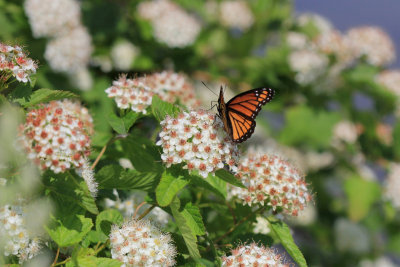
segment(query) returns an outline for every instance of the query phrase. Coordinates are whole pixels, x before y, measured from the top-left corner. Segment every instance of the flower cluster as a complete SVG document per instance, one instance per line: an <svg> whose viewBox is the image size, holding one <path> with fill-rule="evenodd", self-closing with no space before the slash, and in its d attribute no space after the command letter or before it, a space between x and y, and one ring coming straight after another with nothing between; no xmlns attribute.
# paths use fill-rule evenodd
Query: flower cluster
<svg viewBox="0 0 400 267"><path fill-rule="evenodd" d="M332 23L326 18L318 14L314 13L302 13L304 14L300 14L297 18L297 24L300 26L306 26L310 24L311 24L315 27L316 27L320 34L322 34L330 31L334 28L333 27Z"/></svg>
<svg viewBox="0 0 400 267"><path fill-rule="evenodd" d="M225 1L220 4L220 19L222 24L228 27L236 28L242 30L246 30L252 26L254 22L254 17L246 1Z"/></svg>
<svg viewBox="0 0 400 267"><path fill-rule="evenodd" d="M309 50L304 49L304 50L293 51L289 57L289 64L292 70L296 72L295 79L298 83L303 85L307 85L313 82L318 79L321 75L325 73L327 67L329 62L327 57L323 54L319 53L315 51Z"/></svg>
<svg viewBox="0 0 400 267"><path fill-rule="evenodd" d="M31 76L36 73L37 65L31 58L28 58L26 54L20 46L11 46L1 43L0 44L0 77L4 82L8 80L11 76L15 77L19 81L25 83L29 82Z"/></svg>
<svg viewBox="0 0 400 267"><path fill-rule="evenodd" d="M35 160L44 169L49 168L56 173L62 172L73 167L81 167L86 163L86 158L90 153L90 136L92 133L92 119L87 109L76 103L66 100L62 101L53 101L46 105L40 108L31 110L27 115L25 124L21 125L21 140L28 153L28 157Z"/></svg>
<svg viewBox="0 0 400 267"><path fill-rule="evenodd" d="M269 266L282 267L287 266L282 261L282 256L278 254L273 250L264 246L260 246L255 243L250 243L252 244L242 245L232 250L231 251L232 256L224 256L222 259L222 266L230 267L251 266Z"/></svg>
<svg viewBox="0 0 400 267"><path fill-rule="evenodd" d="M271 206L275 210L280 209L285 213L296 217L300 211L303 210L307 203L311 201L312 197L307 188L303 175L296 169L287 162L273 155L254 155L250 154L243 158L239 164L237 176L246 187L246 189L237 187L231 188L230 194L236 197L244 204L251 206L254 204L258 204Z"/></svg>
<svg viewBox="0 0 400 267"><path fill-rule="evenodd" d="M205 177L216 170L224 167L224 163L228 164L231 170L235 172L237 170L236 165L238 160L239 152L237 147L223 129L223 124L221 120L212 113L201 110L197 111L185 112L179 114L176 119L168 116L161 123L163 128L160 134L160 140L156 143L163 148L162 160L166 163L168 167L173 164L184 163L184 167L190 171L197 170L201 176Z"/></svg>
<svg viewBox="0 0 400 267"><path fill-rule="evenodd" d="M33 32L34 37L38 38L41 37L52 37L57 35L69 28L73 28L79 25L80 21L80 6L77 0L26 0L24 4L24 8Z"/></svg>
<svg viewBox="0 0 400 267"><path fill-rule="evenodd" d="M105 90L109 98L113 98L117 104L118 108L123 109L131 109L136 112L141 112L146 115L146 108L151 104L152 100L153 93L150 88L146 84L144 78L129 79L123 74L117 81L113 81L113 85Z"/></svg>
<svg viewBox="0 0 400 267"><path fill-rule="evenodd" d="M313 43L318 50L323 53L329 55L335 55L337 63L343 65L344 68L351 63L355 58L351 44L347 36L343 35L337 30L333 30L322 33L315 38Z"/></svg>
<svg viewBox="0 0 400 267"><path fill-rule="evenodd" d="M111 230L110 237L111 250L112 258L120 261L129 266L173 266L175 262L176 249L172 242L171 235L163 233L157 228L151 224L149 220L133 220L126 221L122 226L113 225Z"/></svg>
<svg viewBox="0 0 400 267"><path fill-rule="evenodd" d="M396 163L392 163L390 166L388 175L387 176L385 183L385 187L384 194L385 198L392 202L393 206L397 208L400 208L400 196L398 193L400 189L400 181L399 177L400 173L400 164Z"/></svg>
<svg viewBox="0 0 400 267"><path fill-rule="evenodd" d="M91 37L87 29L82 25L80 5L78 1L74 0L26 0L24 8L29 20L34 37L46 37L51 38L46 47L45 53L45 57L52 69L59 72L64 72L68 74L73 83L83 90L91 88L93 80L86 69L93 49L91 43ZM83 79L84 82L81 81L75 82L75 79ZM80 72L84 72L82 76Z"/></svg>
<svg viewBox="0 0 400 267"><path fill-rule="evenodd" d="M0 208L0 236L2 237L0 243L5 242L4 253L5 256L14 255L18 257L20 263L32 258L40 252L41 246L40 242L38 238L32 238L26 228L25 221L23 215L22 208L19 206L14 206L6 205Z"/></svg>
<svg viewBox="0 0 400 267"><path fill-rule="evenodd" d="M358 137L358 130L356 125L350 121L344 120L339 122L334 126L333 133L333 144L336 145L341 142L350 143L350 144L355 143Z"/></svg>
<svg viewBox="0 0 400 267"><path fill-rule="evenodd" d="M112 61L116 69L125 71L130 69L132 64L134 60L138 55L139 53L139 49L130 42L125 40L126 41L119 42L112 47L111 51L111 55Z"/></svg>
<svg viewBox="0 0 400 267"><path fill-rule="evenodd" d="M375 78L376 82L380 84L385 87L397 96L400 96L400 70L385 70L378 74Z"/></svg>
<svg viewBox="0 0 400 267"><path fill-rule="evenodd" d="M168 0L156 1L155 0L148 2L143 2L138 6L139 14L143 18L151 20L153 26L154 36L157 41L164 43L169 47L174 48L182 48L193 44L201 30L201 25L198 20L177 5Z"/></svg>
<svg viewBox="0 0 400 267"><path fill-rule="evenodd" d="M60 36L52 40L47 44L45 53L45 57L49 64L51 68L57 71L73 73L83 68L88 64L92 50L91 43L91 38L86 28L82 27L77 27Z"/></svg>
<svg viewBox="0 0 400 267"><path fill-rule="evenodd" d="M159 73L155 73L146 77L145 82L151 89L155 93L163 100L174 104L177 100L181 103L191 108L197 108L200 104L196 97L194 87L183 74L168 71L164 71Z"/></svg>
<svg viewBox="0 0 400 267"><path fill-rule="evenodd" d="M394 61L396 57L395 50L393 42L388 34L381 29L377 27L367 26L359 27L353 28L348 31L347 35L351 44L353 51L357 56L365 56L368 63L373 65L382 66L388 65Z"/></svg>

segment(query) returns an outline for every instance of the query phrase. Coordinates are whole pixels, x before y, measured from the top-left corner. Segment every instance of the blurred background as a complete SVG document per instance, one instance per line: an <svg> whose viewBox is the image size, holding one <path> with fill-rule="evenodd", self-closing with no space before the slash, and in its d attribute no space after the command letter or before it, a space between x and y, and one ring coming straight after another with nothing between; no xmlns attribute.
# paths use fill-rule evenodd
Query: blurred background
<svg viewBox="0 0 400 267"><path fill-rule="evenodd" d="M111 128L104 118L115 108L105 92L122 72L134 77L165 70L185 74L204 108L208 108L216 96L202 85L201 80L217 92L221 84L227 85L227 98L241 91L266 86L276 89L275 99L264 107L257 119L256 133L242 146L243 150L256 148L278 154L289 160L306 173L306 178L314 193L314 203L295 219L288 219L296 241L310 266L400 266L400 138L400 111L398 107L400 92L400 78L399 61L396 57L400 43L400 34L398 14L400 4L397 0L307 1L271 0L227 1L140 1L118 0L114 1L36 0L0 0L0 42L23 45L38 65L35 88L47 88L71 91L80 95L94 117L95 134L92 144L100 149L110 137ZM23 89L17 87L11 94L18 95Z"/></svg>

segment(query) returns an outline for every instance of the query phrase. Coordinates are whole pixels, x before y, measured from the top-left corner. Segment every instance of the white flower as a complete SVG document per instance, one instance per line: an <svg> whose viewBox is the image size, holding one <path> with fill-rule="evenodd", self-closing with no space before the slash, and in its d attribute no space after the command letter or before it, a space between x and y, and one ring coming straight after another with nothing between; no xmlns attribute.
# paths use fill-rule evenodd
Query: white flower
<svg viewBox="0 0 400 267"><path fill-rule="evenodd" d="M232 267L251 266L267 266L282 267L286 266L282 261L282 256L278 254L273 250L264 246L260 246L255 243L252 243L247 245L245 244L231 250L231 256L226 256L222 257L222 266Z"/></svg>
<svg viewBox="0 0 400 267"><path fill-rule="evenodd" d="M366 56L367 62L373 65L380 66L384 66L394 62L396 56L394 43L388 34L382 29L378 27L372 26L365 26L363 27L357 27L353 28L348 31L347 36L351 44L352 48L354 52L357 56Z"/></svg>
<svg viewBox="0 0 400 267"><path fill-rule="evenodd" d="M83 68L78 70L77 70L70 74L69 76L72 83L75 86L79 89L83 91L86 91L92 88L93 84L93 80L88 68Z"/></svg>
<svg viewBox="0 0 400 267"><path fill-rule="evenodd" d="M316 81L322 74L324 74L328 65L328 59L325 55L318 53L314 51L306 50L297 50L299 51L294 51L290 54L289 59L289 65L294 72L296 72L295 79L299 84L303 85L307 85L311 83Z"/></svg>
<svg viewBox="0 0 400 267"><path fill-rule="evenodd" d="M52 69L56 71L65 72L73 72L79 69L85 68L89 62L90 56L92 52L91 37L86 29L82 25L71 30L64 34L53 39L47 44L45 52L45 57L49 64Z"/></svg>
<svg viewBox="0 0 400 267"><path fill-rule="evenodd" d="M390 166L388 175L385 182L384 190L384 194L385 198L392 202L393 206L397 208L400 208L400 196L399 192L400 188L400 164L396 163L392 163Z"/></svg>
<svg viewBox="0 0 400 267"><path fill-rule="evenodd" d="M254 22L254 17L246 1L241 1L238 0L234 1L223 1L220 5L220 19L222 24L229 27L236 28L242 30L246 30L252 26Z"/></svg>
<svg viewBox="0 0 400 267"><path fill-rule="evenodd" d="M295 216L302 210L312 198L309 192L303 175L298 170L294 168L287 162L274 155L251 155L251 154L241 159L237 176L247 188L230 187L230 195L235 197L245 205L251 206L257 204L271 206L273 210L282 211L287 214Z"/></svg>
<svg viewBox="0 0 400 267"><path fill-rule="evenodd" d="M114 66L119 70L126 71L130 69L132 64L134 60L138 55L139 53L139 49L130 42L128 41L121 41L123 42L119 42L112 47L111 52L111 56Z"/></svg>
<svg viewBox="0 0 400 267"><path fill-rule="evenodd" d="M316 48L323 53L330 55L334 55L336 57L337 63L343 67L345 67L349 65L353 62L356 57L353 47L350 41L347 36L343 36L340 32L335 30L331 30L323 33L319 35L315 38L313 42Z"/></svg>
<svg viewBox="0 0 400 267"><path fill-rule="evenodd" d="M358 137L358 133L356 125L352 122L350 121L344 120L339 122L334 126L333 133L333 143L335 144L339 142L344 142L349 143L351 144L356 142Z"/></svg>
<svg viewBox="0 0 400 267"><path fill-rule="evenodd" d="M327 167L332 165L335 159L333 154L330 152L326 151L322 152L312 151L307 151L305 155L303 155L305 158L307 166L307 169L314 171L316 171Z"/></svg>
<svg viewBox="0 0 400 267"><path fill-rule="evenodd" d="M77 168L82 167L85 162L86 157L90 154L90 136L93 132L92 119L87 110L79 104L66 100L62 101L53 101L40 108L29 111L27 115L25 124L21 125L22 143L28 153L28 157L32 159L44 169L49 168L56 173L63 172L73 167Z"/></svg>
<svg viewBox="0 0 400 267"><path fill-rule="evenodd" d="M117 259L127 265L124 266L173 266L175 262L176 249L172 242L171 235L162 233L162 232L148 221L143 219L139 221L133 219L125 222L122 226L113 225L111 231L110 236L111 254L113 259Z"/></svg>
<svg viewBox="0 0 400 267"><path fill-rule="evenodd" d="M383 256L380 257L374 260L368 260L366 259L361 261L359 265L359 267L397 267L398 265L391 261L390 258Z"/></svg>
<svg viewBox="0 0 400 267"><path fill-rule="evenodd" d="M159 42L164 43L169 47L174 48L182 48L188 46L192 44L196 41L197 37L201 30L201 24L195 18L184 11L179 9L174 9L169 12L163 12L161 16L157 18L152 21L155 39Z"/></svg>
<svg viewBox="0 0 400 267"><path fill-rule="evenodd" d="M99 55L97 56L93 56L90 61L90 64L93 66L100 67L101 71L106 72L110 72L112 69L112 63L111 59L107 56L103 55Z"/></svg>
<svg viewBox="0 0 400 267"><path fill-rule="evenodd" d="M113 81L113 85L105 90L109 98L114 98L114 99L119 109L131 109L136 112L141 112L145 115L147 113L146 108L151 104L152 100L153 93L150 88L146 84L144 78L129 79L123 74L117 81Z"/></svg>
<svg viewBox="0 0 400 267"><path fill-rule="evenodd" d="M189 82L187 77L180 73L176 73L168 71L162 71L164 72L155 73L145 77L145 81L146 85L163 100L171 103L175 103L177 101L191 108L195 108L199 106L199 102L196 97L193 85Z"/></svg>
<svg viewBox="0 0 400 267"><path fill-rule="evenodd" d="M4 84L9 78L11 76L15 77L17 81L21 82L26 83L31 80L31 76L36 73L37 66L36 62L29 58L27 56L26 52L22 50L21 46L11 46L4 44L0 42L0 75L2 78Z"/></svg>
<svg viewBox="0 0 400 267"><path fill-rule="evenodd" d="M258 234L266 234L270 233L271 230L269 224L268 220L262 216L257 216L256 219L256 223L254 223L254 226L253 233Z"/></svg>
<svg viewBox="0 0 400 267"><path fill-rule="evenodd" d="M376 82L380 84L385 87L397 96L400 97L400 72L399 68L394 70L385 70L378 74L375 78Z"/></svg>
<svg viewBox="0 0 400 267"><path fill-rule="evenodd" d="M286 42L290 48L297 50L306 49L308 46L308 37L304 34L296 32L291 31L290 33L289 31L286 37Z"/></svg>
<svg viewBox="0 0 400 267"><path fill-rule="evenodd" d="M5 241L4 254L5 256L14 255L18 257L20 263L32 258L34 256L40 251L41 245L38 238L32 238L26 228L26 223L24 219L24 214L22 211L22 207L6 205L0 208L0 235L2 238L2 245Z"/></svg>
<svg viewBox="0 0 400 267"><path fill-rule="evenodd" d="M211 173L219 169L224 167L224 163L228 164L231 170L235 171L239 153L238 148L223 129L222 121L212 113L202 110L197 111L185 112L179 114L177 118L172 118L168 116L161 122L162 130L160 134L160 140L156 143L163 148L162 160L166 163L168 168L173 164L184 163L184 167L190 171L196 170L205 178Z"/></svg>
<svg viewBox="0 0 400 267"><path fill-rule="evenodd" d="M91 194L94 198L97 196L98 188L98 184L95 179L94 175L94 171L91 168L90 162L86 159L81 168L77 170L79 175L83 178L88 187L88 189Z"/></svg>
<svg viewBox="0 0 400 267"><path fill-rule="evenodd" d="M139 4L137 8L139 14L142 18L150 20L154 20L161 16L164 13L169 12L173 10L180 9L180 7L173 2L169 0L154 0L150 1L144 1Z"/></svg>
<svg viewBox="0 0 400 267"><path fill-rule="evenodd" d="M297 23L301 26L306 26L311 23L311 24L319 30L319 33L325 33L330 31L334 29L330 21L326 18L320 15L313 13L302 13L304 14L300 14L297 18Z"/></svg>
<svg viewBox="0 0 400 267"><path fill-rule="evenodd" d="M334 225L335 243L337 248L341 251L345 252L349 252L357 254L367 253L370 249L370 240L367 229L360 225L347 220L348 219L340 218L335 221Z"/></svg>
<svg viewBox="0 0 400 267"><path fill-rule="evenodd" d="M30 23L34 37L38 38L41 37L50 37L55 36L69 29L77 27L80 23L80 6L78 1L72 0L25 0L24 8Z"/></svg>
<svg viewBox="0 0 400 267"><path fill-rule="evenodd" d="M315 205L311 204L309 205L307 205L303 210L299 212L298 216L294 217L288 217L289 222L292 224L296 225L305 226L313 224L317 219L317 211Z"/></svg>

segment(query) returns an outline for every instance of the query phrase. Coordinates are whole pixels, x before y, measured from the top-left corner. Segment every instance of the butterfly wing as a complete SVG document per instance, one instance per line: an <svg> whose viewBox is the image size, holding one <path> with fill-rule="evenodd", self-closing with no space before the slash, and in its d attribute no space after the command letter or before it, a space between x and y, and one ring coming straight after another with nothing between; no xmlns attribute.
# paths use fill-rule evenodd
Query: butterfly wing
<svg viewBox="0 0 400 267"><path fill-rule="evenodd" d="M269 88L259 88L250 90L240 94L231 99L226 105L226 116L229 121L231 128L231 136L234 142L240 143L246 140L251 136L254 131L256 125L255 118L261 109L262 106L272 100L274 94L274 90Z"/></svg>

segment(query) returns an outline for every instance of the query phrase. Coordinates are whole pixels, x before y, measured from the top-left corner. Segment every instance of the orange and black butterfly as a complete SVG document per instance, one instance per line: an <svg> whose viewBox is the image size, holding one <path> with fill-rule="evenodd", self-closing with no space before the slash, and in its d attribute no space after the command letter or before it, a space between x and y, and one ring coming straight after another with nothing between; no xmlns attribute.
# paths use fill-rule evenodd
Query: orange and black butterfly
<svg viewBox="0 0 400 267"><path fill-rule="evenodd" d="M221 87L218 102L218 108L219 115L223 122L225 130L231 138L233 142L240 143L248 139L253 133L256 125L255 118L263 105L271 101L274 95L274 90L269 88L259 88L250 90L242 93L234 97L225 104L222 85Z"/></svg>

